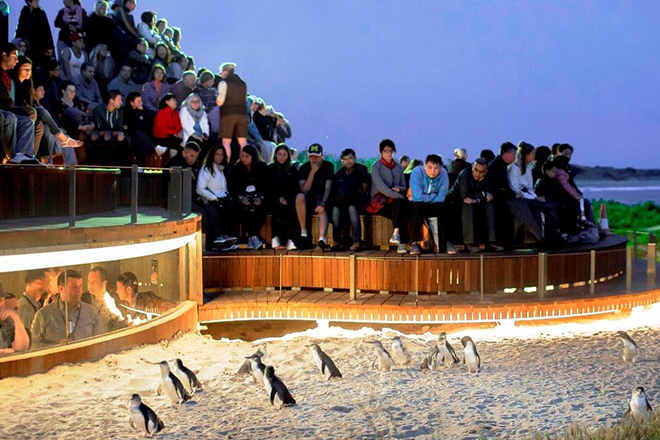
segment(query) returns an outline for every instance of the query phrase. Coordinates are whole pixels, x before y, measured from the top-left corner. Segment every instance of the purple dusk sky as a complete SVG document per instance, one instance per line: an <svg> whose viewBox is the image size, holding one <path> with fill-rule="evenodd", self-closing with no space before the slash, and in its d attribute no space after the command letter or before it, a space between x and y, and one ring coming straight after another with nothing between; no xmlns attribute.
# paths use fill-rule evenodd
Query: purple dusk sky
<svg viewBox="0 0 660 440"><path fill-rule="evenodd" d="M641 168L660 167L660 50L659 2L650 0L561 2L551 1L458 1L292 0L282 1L140 0L136 16L149 9L183 29L182 48L196 58L197 67L206 66L215 71L222 61L235 61L251 92L262 97L291 121L294 135L289 145L300 149L319 141L331 154L352 146L360 156L376 156L378 140L386 136L396 141L399 153L421 158L432 151L449 157L455 147L465 147L473 159L483 147L495 150L504 140L525 140L538 146L567 141L576 147L574 161L589 165L631 166ZM23 1L11 0L10 32L12 37ZM61 1L41 0L52 25ZM87 11L93 9L93 0L82 0Z"/></svg>

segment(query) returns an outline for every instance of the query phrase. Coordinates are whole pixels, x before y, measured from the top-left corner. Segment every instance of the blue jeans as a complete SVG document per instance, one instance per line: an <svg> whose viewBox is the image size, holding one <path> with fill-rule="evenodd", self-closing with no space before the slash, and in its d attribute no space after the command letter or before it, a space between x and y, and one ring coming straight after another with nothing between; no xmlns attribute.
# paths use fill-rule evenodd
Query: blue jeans
<svg viewBox="0 0 660 440"><path fill-rule="evenodd" d="M347 213L350 220L352 236L354 242L361 240L361 225L360 218L357 206L353 205L337 205L332 208L333 237L333 241L338 242L344 241L344 242L348 241L348 235L342 233L344 226L344 224Z"/></svg>
<svg viewBox="0 0 660 440"><path fill-rule="evenodd" d="M10 154L10 162L15 163L20 163L27 160L34 160L34 122L30 117L21 115L14 114L9 112L0 110L2 112L4 121L3 126L3 145L9 146Z"/></svg>

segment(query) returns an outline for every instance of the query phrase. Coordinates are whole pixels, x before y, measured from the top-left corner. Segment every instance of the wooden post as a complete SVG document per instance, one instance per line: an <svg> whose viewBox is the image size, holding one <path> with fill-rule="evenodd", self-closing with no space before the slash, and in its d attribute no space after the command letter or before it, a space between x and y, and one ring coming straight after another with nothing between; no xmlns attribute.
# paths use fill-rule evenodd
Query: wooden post
<svg viewBox="0 0 660 440"><path fill-rule="evenodd" d="M595 288L596 266L596 251L591 249L590 254L590 271L589 288L590 294L594 294L595 292Z"/></svg>
<svg viewBox="0 0 660 440"><path fill-rule="evenodd" d="M547 281L547 277L546 273L547 269L547 264L546 255L548 254L542 253L538 253L538 276L537 289L538 297L542 299L545 295Z"/></svg>
<svg viewBox="0 0 660 440"><path fill-rule="evenodd" d="M419 295L419 256L416 257L415 270L415 300L416 306L418 305Z"/></svg>
<svg viewBox="0 0 660 440"><path fill-rule="evenodd" d="M349 258L349 299L352 301L356 299L356 258L355 254L351 254Z"/></svg>
<svg viewBox="0 0 660 440"><path fill-rule="evenodd" d="M283 269L283 254L280 254L279 263L279 295L278 299L281 299L283 291L283 283L282 279Z"/></svg>
<svg viewBox="0 0 660 440"><path fill-rule="evenodd" d="M638 245L637 240L638 242L638 236L637 231L633 231L633 258L637 258L637 251Z"/></svg>
<svg viewBox="0 0 660 440"><path fill-rule="evenodd" d="M480 254L480 302L484 302L484 287L485 289L484 282L484 256Z"/></svg>
<svg viewBox="0 0 660 440"><path fill-rule="evenodd" d="M194 253L188 256L196 263L193 267L191 264L191 271L193 271L192 275L195 281L195 285L194 292L191 292L190 298L197 301L198 306L203 305L203 261L202 257L203 249L201 221L199 223L199 228L195 235Z"/></svg>
<svg viewBox="0 0 660 440"><path fill-rule="evenodd" d="M76 219L76 171L75 166L71 165L69 168L69 227L75 227Z"/></svg>
<svg viewBox="0 0 660 440"><path fill-rule="evenodd" d="M651 243L649 242L647 246L647 275L648 281L651 285L655 284L656 276L656 243Z"/></svg>
<svg viewBox="0 0 660 440"><path fill-rule="evenodd" d="M626 292L632 292L632 264L633 252L633 248L627 246L626 251Z"/></svg>
<svg viewBox="0 0 660 440"><path fill-rule="evenodd" d="M137 224L138 204L138 166L133 163L131 171L131 224Z"/></svg>

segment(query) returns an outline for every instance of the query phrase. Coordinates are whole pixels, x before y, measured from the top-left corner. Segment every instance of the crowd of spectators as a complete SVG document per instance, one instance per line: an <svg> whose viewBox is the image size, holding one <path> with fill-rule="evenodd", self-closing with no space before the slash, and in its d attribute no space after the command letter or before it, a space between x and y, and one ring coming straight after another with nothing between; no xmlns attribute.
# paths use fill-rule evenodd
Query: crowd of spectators
<svg viewBox="0 0 660 440"><path fill-rule="evenodd" d="M78 271L69 269L55 268L28 271L25 276L25 288L21 296L7 293L0 282L0 354L5 354L39 348L92 337L110 331L126 327L131 323L145 318L148 313L162 312L174 306L174 303L161 298L151 291L140 290L138 279L133 272L124 272L117 277L115 285L111 285L106 269L101 266L93 266L87 274L87 288L84 292L82 274Z"/></svg>

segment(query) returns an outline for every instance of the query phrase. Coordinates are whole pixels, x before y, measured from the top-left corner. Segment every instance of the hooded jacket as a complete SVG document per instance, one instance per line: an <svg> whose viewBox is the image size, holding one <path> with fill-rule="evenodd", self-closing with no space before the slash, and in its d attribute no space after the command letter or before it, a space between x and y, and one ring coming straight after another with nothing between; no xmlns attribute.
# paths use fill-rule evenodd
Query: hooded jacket
<svg viewBox="0 0 660 440"><path fill-rule="evenodd" d="M123 113L122 109L118 109L112 112L108 111L107 106L98 105L100 106L95 107L92 113L92 120L95 125L95 130L100 131L106 131L123 132Z"/></svg>

